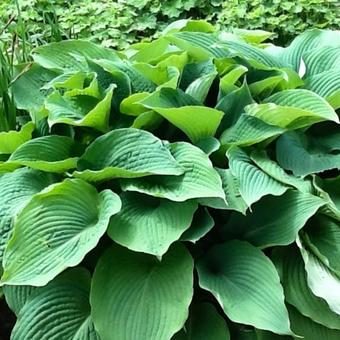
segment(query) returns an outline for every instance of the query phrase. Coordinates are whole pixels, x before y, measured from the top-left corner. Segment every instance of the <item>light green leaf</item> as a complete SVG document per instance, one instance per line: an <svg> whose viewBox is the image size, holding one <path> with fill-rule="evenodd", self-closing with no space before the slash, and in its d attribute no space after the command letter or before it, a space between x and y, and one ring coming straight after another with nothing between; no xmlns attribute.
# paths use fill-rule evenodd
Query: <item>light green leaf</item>
<svg viewBox="0 0 340 340"><path fill-rule="evenodd" d="M139 101L145 98L150 95L150 94L146 92L141 92L143 93L136 93L129 96L122 100L120 104L120 111L121 113L133 116L138 116L147 111L149 110L139 103Z"/></svg>
<svg viewBox="0 0 340 340"><path fill-rule="evenodd" d="M186 88L185 93L191 96L201 103L204 103L215 78L216 78L217 72L212 72L212 73L204 75L198 78L194 81Z"/></svg>
<svg viewBox="0 0 340 340"><path fill-rule="evenodd" d="M222 187L222 181L212 164L208 156L198 148L186 142L171 143L169 149L180 167L184 169L184 174L180 176L154 176L141 179L130 179L121 181L122 189L128 191L136 191L157 197L167 198L167 199L180 202L195 198L219 198L225 201L225 194ZM208 199L207 204L210 204Z"/></svg>
<svg viewBox="0 0 340 340"><path fill-rule="evenodd" d="M7 173L0 176L0 186L1 190L0 203L0 268L1 270L4 250L11 235L13 222L16 216L33 195L39 192L57 180L53 175L35 170L31 169L23 168L10 173Z"/></svg>
<svg viewBox="0 0 340 340"><path fill-rule="evenodd" d="M262 30L256 29L252 30L244 29L233 28L233 33L234 33L239 36L247 42L249 43L258 44L269 38L270 38L275 34L272 32L270 32Z"/></svg>
<svg viewBox="0 0 340 340"><path fill-rule="evenodd" d="M151 255L135 253L121 247L114 246L106 251L97 264L94 274L90 297L92 309L92 316L96 328L102 340L132 340L136 339L145 340L168 340L178 331L182 328L188 316L188 310L193 294L193 261L187 250L182 245L176 244L166 253L161 262Z"/></svg>
<svg viewBox="0 0 340 340"><path fill-rule="evenodd" d="M332 311L339 315L340 315L340 278L330 271L322 262L318 260L316 256L314 255L306 249L304 247L300 240L298 243L305 265L305 269L307 273L307 279L308 285L312 291L314 295L321 298L326 301Z"/></svg>
<svg viewBox="0 0 340 340"><path fill-rule="evenodd" d="M220 245L215 246L206 254L201 258L197 265L199 277L199 283L202 288L211 292L216 298L226 314L232 321L251 325L257 328L271 331L280 334L291 334L287 310L284 304L284 299L283 290L280 284L279 277L272 262L258 249L252 246L246 242L234 240Z"/></svg>
<svg viewBox="0 0 340 340"><path fill-rule="evenodd" d="M65 269L79 264L87 253L95 247L107 228L110 217L120 210L121 204L119 197L110 190L105 190L100 193L91 185L79 179L67 179L63 182L51 185L40 193L36 194L21 211L14 224L14 231L6 249L3 260L4 272L0 284L42 286L50 281Z"/></svg>
<svg viewBox="0 0 340 340"><path fill-rule="evenodd" d="M338 153L340 149L339 138L339 132L334 133L331 131L320 137L309 134L299 134L293 131L292 131L281 136L276 143L276 157L278 162L282 168L292 171L297 176L305 176L313 173L317 173L332 169L340 169L340 156Z"/></svg>
<svg viewBox="0 0 340 340"><path fill-rule="evenodd" d="M190 314L188 319L183 330L182 330L171 339L173 340L230 340L230 335L228 327L225 321L218 313L213 305L209 303L204 302L194 304L191 308Z"/></svg>
<svg viewBox="0 0 340 340"><path fill-rule="evenodd" d="M64 172L70 169L75 168L78 160L76 146L75 142L70 138L65 136L51 135L33 139L28 141L17 148L7 161L10 163L21 166L25 166L44 171L60 173Z"/></svg>
<svg viewBox="0 0 340 340"><path fill-rule="evenodd" d="M103 181L113 178L122 177L126 178L133 177L141 177L149 175L180 175L184 171L171 154L163 142L149 132L132 128L123 128L114 130L99 137L87 148L84 154L78 161L78 171L74 172L74 176L83 178L90 181Z"/></svg>
<svg viewBox="0 0 340 340"><path fill-rule="evenodd" d="M213 219L206 208L200 207L199 207L197 211L195 213L191 225L181 236L180 240L195 243L203 237L214 227L215 223Z"/></svg>
<svg viewBox="0 0 340 340"><path fill-rule="evenodd" d="M202 139L195 143L197 144L194 144L202 150L202 151L208 155L210 155L216 151L219 150L220 146L220 142L216 138L212 137L208 137L203 139Z"/></svg>
<svg viewBox="0 0 340 340"><path fill-rule="evenodd" d="M35 126L33 122L29 122L22 126L22 127L20 131L16 131L0 132L0 154L10 154L14 152L19 146L32 138L32 133L34 130Z"/></svg>
<svg viewBox="0 0 340 340"><path fill-rule="evenodd" d="M241 149L236 147L232 147L227 152L227 156L229 160L229 165L232 175L238 179L239 185L239 191L242 198L249 207L255 202L259 200L262 197L270 194L278 196L283 194L287 189L287 187L273 178L269 176L255 165L252 162L249 156Z"/></svg>
<svg viewBox="0 0 340 340"><path fill-rule="evenodd" d="M326 327L334 329L340 329L340 320L339 316L331 311L324 300L314 295L308 286L307 281L307 276L304 267L304 263L297 247L276 249L274 253L274 262L278 270L284 290L285 297L286 301L295 307L301 314Z"/></svg>
<svg viewBox="0 0 340 340"><path fill-rule="evenodd" d="M254 116L269 124L275 125L283 128L294 129L305 127L321 121L330 120L339 123L339 119L333 108L328 104L326 100L311 91L303 89L294 89L281 91L266 99L264 104L252 104L247 106L245 110L247 114Z"/></svg>
<svg viewBox="0 0 340 340"><path fill-rule="evenodd" d="M57 90L47 98L45 102L45 106L48 111L48 122L50 127L56 124L61 123L77 126L81 126L92 127L102 132L108 131L109 115L110 115L111 101L115 85L112 85L107 91L104 98L101 101L94 97L88 96L79 96L71 97L61 96Z"/></svg>
<svg viewBox="0 0 340 340"><path fill-rule="evenodd" d="M234 145L237 146L248 146L259 143L267 139L272 138L278 136L282 134L286 131L285 129L277 126L265 123L264 121L256 117L245 114L242 114L235 124L223 132L220 138L221 144L226 147Z"/></svg>
<svg viewBox="0 0 340 340"><path fill-rule="evenodd" d="M178 89L163 88L139 102L144 106L157 112L175 126L181 130L194 142L206 137L214 136L223 116L223 112L218 110L203 106L192 97Z"/></svg>
<svg viewBox="0 0 340 340"><path fill-rule="evenodd" d="M293 306L288 306L289 316L291 321L292 329L298 335L293 339L300 340L302 335L306 340L318 340L322 339L327 340L338 340L340 336L340 330L329 329L315 322L299 313Z"/></svg>
<svg viewBox="0 0 340 340"><path fill-rule="evenodd" d="M40 340L61 339L84 340L99 340L99 336L94 328L90 315L89 295L91 279L87 270L80 268L75 268L64 273L46 286L35 290L28 298L26 303L19 313L17 321L12 332L11 338L14 340Z"/></svg>
<svg viewBox="0 0 340 340"><path fill-rule="evenodd" d="M297 191L290 190L278 197L268 196L259 201L253 208L253 212L245 216L238 214L233 214L225 228L226 233L233 233L259 247L263 248L270 247L274 245L287 245L294 242L297 236L299 231L306 224L307 220L313 216L320 207L326 203L323 199L310 194Z"/></svg>
<svg viewBox="0 0 340 340"><path fill-rule="evenodd" d="M117 243L130 249L131 250L151 254L160 257L164 255L172 243L178 240L185 230L189 228L193 219L193 215L197 208L197 203L193 201L181 202L173 202L166 199L161 199L143 195L138 193L126 192L120 195L122 202L122 210L116 215L111 218L108 230L108 235Z"/></svg>

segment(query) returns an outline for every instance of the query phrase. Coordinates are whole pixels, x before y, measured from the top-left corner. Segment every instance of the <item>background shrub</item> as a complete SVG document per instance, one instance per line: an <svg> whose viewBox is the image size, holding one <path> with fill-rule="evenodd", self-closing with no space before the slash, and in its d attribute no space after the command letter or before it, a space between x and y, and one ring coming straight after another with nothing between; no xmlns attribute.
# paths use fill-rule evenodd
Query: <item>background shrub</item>
<svg viewBox="0 0 340 340"><path fill-rule="evenodd" d="M225 28L236 27L251 29L265 29L276 33L276 42L285 45L297 34L310 27L329 28L337 28L340 23L338 0L300 0L296 1L264 0L232 0L228 1L216 0L209 1L201 0L122 0L118 1L108 0L95 1L89 0L20 0L22 18L25 24L26 35L30 44L34 45L66 38L88 38L106 46L124 48L129 44L138 41L142 38L154 36L170 22L182 18L204 18ZM11 41L14 35L20 35L20 25L18 33L16 3L12 0L3 0L0 6L0 24L5 25L13 16L13 21L2 35L2 40Z"/></svg>

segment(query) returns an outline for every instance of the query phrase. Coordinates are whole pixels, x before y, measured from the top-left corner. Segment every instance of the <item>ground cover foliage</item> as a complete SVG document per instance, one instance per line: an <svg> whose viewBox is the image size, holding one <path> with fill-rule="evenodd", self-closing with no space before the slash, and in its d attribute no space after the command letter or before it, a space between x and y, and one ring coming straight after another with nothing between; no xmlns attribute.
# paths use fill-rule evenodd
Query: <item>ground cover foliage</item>
<svg viewBox="0 0 340 340"><path fill-rule="evenodd" d="M5 25L9 23L6 30L0 31L0 40L6 41L10 45L14 39L24 39L29 48L49 42L69 38L85 38L97 42L101 42L104 46L124 48L130 44L152 36L157 36L160 31L172 21L185 18L207 19L218 26L223 30L229 28L264 29L275 33L275 42L286 45L294 37L308 28L338 28L340 24L339 5L338 0L302 0L290 1L275 0L271 1L257 0L231 0L227 1L219 0L169 0L165 1L157 0L102 0L98 1L84 0L2 0L0 7L0 24ZM21 18L18 18L17 3L21 11Z"/></svg>
<svg viewBox="0 0 340 340"><path fill-rule="evenodd" d="M33 62L15 66L10 85L17 129L9 130L13 115L4 116L0 136L0 234L1 284L3 297L17 318L11 337L15 340L56 339L148 340L187 339L299 339L301 335L307 340L340 339L340 242L339 137L340 79L339 75L340 35L337 31L313 29L301 34L286 48L264 43L270 32L238 30L234 33L218 32L207 22L182 20L169 25L157 40L133 45L121 53L81 40L57 42L36 48L32 53Z"/></svg>

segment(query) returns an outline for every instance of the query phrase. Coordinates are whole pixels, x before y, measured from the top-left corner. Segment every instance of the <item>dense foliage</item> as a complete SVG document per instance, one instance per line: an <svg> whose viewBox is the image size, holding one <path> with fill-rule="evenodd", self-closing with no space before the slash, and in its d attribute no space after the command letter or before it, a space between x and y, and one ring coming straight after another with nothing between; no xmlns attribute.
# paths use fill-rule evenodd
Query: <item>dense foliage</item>
<svg viewBox="0 0 340 340"><path fill-rule="evenodd" d="M195 21L179 21L169 26L157 40L132 46L124 52L116 52L85 41L75 40L52 43L35 49L32 54L34 62L17 66L10 88L17 110L17 130L0 132L0 252L3 292L8 305L18 317L11 336L13 340L72 339L132 340L207 339L297 339L302 336L309 340L340 339L340 176L340 136L338 110L340 106L340 32L314 29L304 32L285 48L262 43L271 35L267 32L238 30L237 34L216 33L210 23Z"/></svg>
<svg viewBox="0 0 340 340"><path fill-rule="evenodd" d="M14 34L25 34L28 44L35 46L44 42L54 41L63 38L88 38L96 42L102 42L105 46L124 47L143 38L155 35L171 21L186 18L205 18L225 29L234 27L250 29L264 29L276 33L277 41L282 44L286 44L297 34L310 27L327 28L337 28L340 24L338 0L299 0L295 1L233 0L228 1L216 0L209 1L203 0L122 0L118 1L108 0L95 1L89 0L20 0L21 15L24 23L24 33L17 19L17 8L14 0L3 0L0 6L0 22L3 26L14 15L14 19L2 37L3 40L11 41Z"/></svg>

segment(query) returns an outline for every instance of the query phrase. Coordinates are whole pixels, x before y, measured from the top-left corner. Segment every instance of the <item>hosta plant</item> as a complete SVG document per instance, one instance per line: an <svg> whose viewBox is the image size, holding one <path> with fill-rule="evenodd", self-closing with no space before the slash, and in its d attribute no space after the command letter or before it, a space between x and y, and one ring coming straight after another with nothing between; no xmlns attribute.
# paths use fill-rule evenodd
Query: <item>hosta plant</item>
<svg viewBox="0 0 340 340"><path fill-rule="evenodd" d="M137 44L120 53L83 41L65 41L39 47L32 52L33 63L17 66L12 92L19 113L17 130L0 133L0 233L1 285L6 302L18 318L10 336L13 340L70 339L108 340L231 339L340 339L340 141L338 110L340 106L340 32L317 29L306 31L284 48L265 43L268 32L238 30L237 34L217 33L209 23L196 21L179 21L169 26L156 41Z"/></svg>

